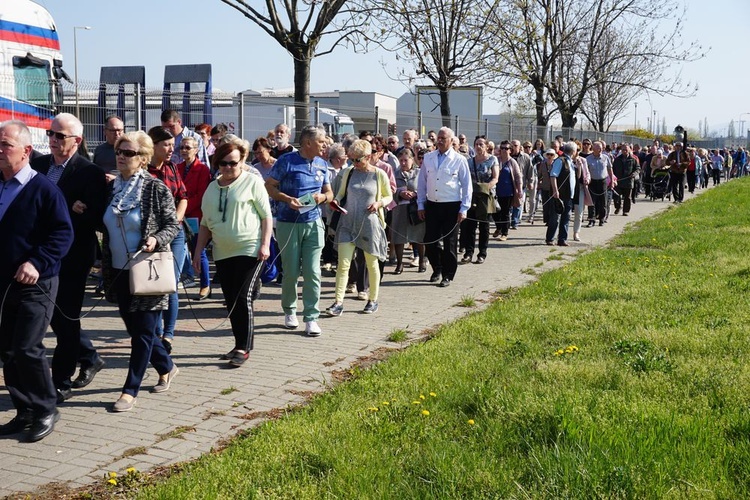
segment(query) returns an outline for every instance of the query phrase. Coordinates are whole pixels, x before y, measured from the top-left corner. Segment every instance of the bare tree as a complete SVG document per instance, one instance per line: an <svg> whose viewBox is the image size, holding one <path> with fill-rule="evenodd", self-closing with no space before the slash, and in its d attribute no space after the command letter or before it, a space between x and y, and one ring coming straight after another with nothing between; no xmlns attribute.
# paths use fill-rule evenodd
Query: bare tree
<svg viewBox="0 0 750 500"><path fill-rule="evenodd" d="M346 8L347 0L275 0L265 0L262 7L257 7L245 0L220 0L224 3L237 10L280 44L293 57L294 71L294 92L296 120L295 126L298 133L309 121L310 68L312 59L333 52L336 47L342 44L356 45L361 38L362 12ZM324 38L331 40L325 46L319 47Z"/></svg>
<svg viewBox="0 0 750 500"><path fill-rule="evenodd" d="M371 13L379 28L370 32L379 34L380 43L407 63L405 68L397 68L394 78L408 84L410 89L415 80L426 79L438 88L442 121L445 126L450 126L451 111L448 97L450 89L457 86L485 85L498 74L490 70L492 65L485 57L487 38L485 23L490 10L497 7L499 0L387 0Z"/></svg>
<svg viewBox="0 0 750 500"><path fill-rule="evenodd" d="M498 10L496 20L489 25L497 28L500 53L512 52L515 57L510 61L517 78L534 88L537 98L537 122L541 125L544 120L545 96L553 102L565 129L576 125L576 116L592 87L611 84L618 87L635 89L635 94L648 90L657 94L685 97L693 94L693 90L681 81L679 73L670 75L668 70L704 56L696 42L684 47L681 37L684 10L678 9L681 0L671 0L665 3L648 0L512 0L505 9ZM631 64L630 71L623 70L626 64Z"/></svg>

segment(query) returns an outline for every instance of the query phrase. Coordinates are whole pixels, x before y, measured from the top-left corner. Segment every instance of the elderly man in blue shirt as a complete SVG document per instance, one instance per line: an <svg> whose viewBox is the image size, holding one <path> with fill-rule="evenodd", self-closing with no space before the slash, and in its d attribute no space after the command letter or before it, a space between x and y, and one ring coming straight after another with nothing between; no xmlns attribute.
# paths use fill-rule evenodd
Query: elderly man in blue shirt
<svg viewBox="0 0 750 500"><path fill-rule="evenodd" d="M417 193L418 215L426 223L425 231L426 253L433 270L430 283L438 283L442 287L448 287L454 279L458 264L458 253L457 240L459 224L465 219L471 204L472 192L472 184L467 159L452 148L454 133L449 127L442 127L437 136L437 150L427 153L424 157L422 166L420 170Z"/></svg>
<svg viewBox="0 0 750 500"><path fill-rule="evenodd" d="M296 329L299 325L296 315L297 301L297 282L301 270L304 281L302 295L303 307L303 319L306 324L306 334L311 337L320 337L321 330L318 324L321 277L320 260L324 243L325 231L319 205L330 202L334 197L331 189L327 163L322 157L325 144L325 132L320 128L309 126L303 129L300 136L300 149L283 155L277 160L266 181L266 188L271 198L277 201L277 238L284 267L282 282L282 306L285 315L284 326L289 329Z"/></svg>
<svg viewBox="0 0 750 500"><path fill-rule="evenodd" d="M562 204L562 211L557 208L551 211L546 236L546 245L553 245L555 236L557 233L557 245L562 246L570 246L567 242L570 218L575 190L576 180L576 171L575 164L572 160L572 156L578 148L574 142L565 142L562 147L562 155L554 161L550 173L551 197L550 203Z"/></svg>

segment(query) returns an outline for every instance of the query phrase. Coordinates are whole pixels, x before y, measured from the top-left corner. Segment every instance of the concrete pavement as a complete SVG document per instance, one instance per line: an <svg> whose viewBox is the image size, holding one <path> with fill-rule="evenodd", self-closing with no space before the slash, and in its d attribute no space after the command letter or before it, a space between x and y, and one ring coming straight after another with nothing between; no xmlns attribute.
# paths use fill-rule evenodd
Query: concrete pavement
<svg viewBox="0 0 750 500"><path fill-rule="evenodd" d="M386 267L377 314L369 316L360 313L365 304L347 293L344 315L336 318L321 317L322 337L305 338L303 326L297 331L284 330L280 302L280 287L267 285L256 305L256 327L255 348L243 368L231 369L218 357L234 346L228 322L214 330L226 315L218 285L211 300L191 303L192 311L183 292L172 357L181 370L168 392L154 395L147 391L158 380L155 371L150 367L136 406L130 413L109 413L109 409L119 395L126 374L130 342L115 308L103 301L83 320L83 328L90 334L107 364L89 387L74 391L74 397L60 406L61 418L52 435L35 444L20 443L15 435L0 440L0 496L32 491L55 482L73 488L97 482L109 471L121 473L130 466L144 473L156 467L193 459L219 445L221 441L262 422L268 412L302 403L309 394L326 390L334 380L336 371L349 368L356 360L381 348L400 347L386 340L393 329L408 329L410 339L419 338L419 333L472 311L456 305L465 295L475 297L480 308L495 290L521 286L536 278L523 270L532 267L536 273L562 265L583 251L607 242L628 224L671 206L669 202L649 202L640 198L628 217L612 216L605 226L581 230L582 242L571 241L567 248L544 246L544 227L539 218L534 226L525 223L504 242L492 239L486 263L461 265L451 287L443 289L427 283L431 270L421 275L408 266L400 277L392 274L393 267ZM4 386L0 390L0 424L8 421L16 414ZM321 311L333 302L333 277L324 278ZM46 343L51 355L56 340L50 332ZM97 299L90 293L83 310L88 311ZM552 252L564 256L564 260L547 260ZM191 288L188 294L196 296L197 288Z"/></svg>

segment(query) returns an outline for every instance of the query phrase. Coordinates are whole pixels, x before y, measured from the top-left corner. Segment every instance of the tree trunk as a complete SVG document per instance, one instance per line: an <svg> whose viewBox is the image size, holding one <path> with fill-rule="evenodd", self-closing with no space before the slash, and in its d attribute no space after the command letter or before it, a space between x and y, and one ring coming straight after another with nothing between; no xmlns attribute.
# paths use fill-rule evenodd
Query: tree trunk
<svg viewBox="0 0 750 500"><path fill-rule="evenodd" d="M294 123L295 133L293 139L295 143L299 144L299 136L303 128L309 124L309 100L310 77L311 59L304 54L300 53L294 56L294 89L295 111L295 125Z"/></svg>
<svg viewBox="0 0 750 500"><path fill-rule="evenodd" d="M449 99L449 89L446 87L439 87L440 99L440 106L442 121L443 126L451 128L451 115Z"/></svg>
<svg viewBox="0 0 750 500"><path fill-rule="evenodd" d="M545 115L545 109L544 90L543 86L535 86L535 105L537 125L539 127L546 127L548 123L548 119Z"/></svg>

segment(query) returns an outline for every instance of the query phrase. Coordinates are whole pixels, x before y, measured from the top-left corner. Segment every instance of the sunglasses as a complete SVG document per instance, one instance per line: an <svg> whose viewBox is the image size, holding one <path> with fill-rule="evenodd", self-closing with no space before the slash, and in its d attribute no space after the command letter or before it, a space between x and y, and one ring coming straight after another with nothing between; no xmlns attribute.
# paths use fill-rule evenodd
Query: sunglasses
<svg viewBox="0 0 750 500"><path fill-rule="evenodd" d="M235 161L226 161L222 160L217 162L220 167L231 167L233 168L237 166L241 162Z"/></svg>
<svg viewBox="0 0 750 500"><path fill-rule="evenodd" d="M53 137L53 136L57 139L62 141L68 138L76 137L78 136L72 135L66 135L60 132L56 132L52 130L46 130L45 132L48 138L49 137Z"/></svg>
<svg viewBox="0 0 750 500"><path fill-rule="evenodd" d="M502 146L498 148L501 150L510 150L511 148L506 146Z"/></svg>
<svg viewBox="0 0 750 500"><path fill-rule="evenodd" d="M132 158L138 155L140 153L139 152L131 150L127 150L117 149L115 152L116 156L124 156L127 158Z"/></svg>

